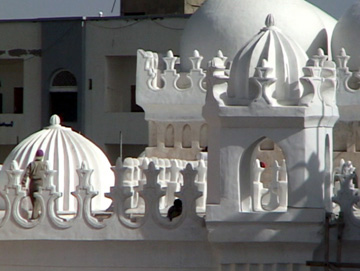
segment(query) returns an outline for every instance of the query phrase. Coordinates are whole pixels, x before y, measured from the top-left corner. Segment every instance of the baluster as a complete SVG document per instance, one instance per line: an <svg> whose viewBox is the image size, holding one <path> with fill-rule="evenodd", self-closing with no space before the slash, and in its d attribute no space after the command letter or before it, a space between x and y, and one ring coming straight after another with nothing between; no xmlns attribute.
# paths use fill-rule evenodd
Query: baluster
<svg viewBox="0 0 360 271"><path fill-rule="evenodd" d="M179 191L180 189L180 185L178 182L180 171L181 170L178 164L177 160L173 159L169 162L171 163L171 167L169 168L170 174L170 178L168 182L167 181L166 200L166 208L167 208L172 205L175 199L175 192Z"/></svg>
<svg viewBox="0 0 360 271"><path fill-rule="evenodd" d="M165 163L164 159L158 159L158 161L157 166L160 171L159 175L158 176L158 182L162 190L166 191L167 186L166 177L166 170ZM166 205L166 197L162 197L160 200L160 207L159 207L161 211L165 211Z"/></svg>
<svg viewBox="0 0 360 271"><path fill-rule="evenodd" d="M279 173L280 167L277 160L275 160L274 163L271 168L272 172L272 179L267 193L263 195L262 200L261 199L263 209L267 211L272 211L279 207L279 195L278 197L279 191L279 182L278 184L279 177ZM268 203L266 205L265 202L264 204L265 198Z"/></svg>
<svg viewBox="0 0 360 271"><path fill-rule="evenodd" d="M202 196L198 199L197 199L196 203L198 212L205 212L206 210L206 205L207 185L207 167L204 160L202 158L200 161L199 159L199 164L197 168L196 168L198 172L198 177L196 182L195 182L197 186L199 191L202 192Z"/></svg>
<svg viewBox="0 0 360 271"><path fill-rule="evenodd" d="M280 167L279 174L279 182L278 180L279 186L279 195L278 193L279 199L279 209L281 209L283 210L287 208L288 196L288 178L287 173L286 162L284 158Z"/></svg>
<svg viewBox="0 0 360 271"><path fill-rule="evenodd" d="M264 189L263 184L260 180L261 180L261 176L265 168L261 167L259 158L258 160L257 158L253 167L251 171L253 175L252 179L253 181L253 198L252 202L254 211L263 211L263 209L261 205L261 201L262 195L263 195L269 190L265 188Z"/></svg>
<svg viewBox="0 0 360 271"><path fill-rule="evenodd" d="M123 166L122 162L120 158L118 158L117 162L115 167L112 167L112 169L115 173L115 186L110 188L110 193L105 195L113 200L114 210L118 218L119 222L123 225L128 228L139 228L144 224L145 220L141 219L137 220L134 222L129 219L126 213L125 202L133 195L128 186L123 186L123 184L125 173L128 168Z"/></svg>
<svg viewBox="0 0 360 271"><path fill-rule="evenodd" d="M102 228L106 226L103 222L99 222L99 220L92 216L91 203L91 199L97 195L99 191L94 191L90 179L91 175L94 171L93 169L89 169L87 163L83 161L80 169L77 169L77 173L79 178L79 184L76 188L76 191L70 193L77 198L78 202L78 209L77 218L83 218L88 224L94 228Z"/></svg>
<svg viewBox="0 0 360 271"><path fill-rule="evenodd" d="M148 168L150 161L150 159L146 157L142 160L142 162L140 166L139 166L141 173L141 178L138 183L139 183L138 187L136 187L134 188L136 193L139 194L139 192L143 190L144 186L146 183L146 177L145 172ZM144 212L145 204L144 200L143 198L139 196L138 199L138 203L136 208L138 212L142 213Z"/></svg>
<svg viewBox="0 0 360 271"><path fill-rule="evenodd" d="M137 199L134 194L137 194L134 189L135 185L134 176L134 163L132 158L126 158L124 161L123 168L125 169L124 173L124 177L122 183L123 188L128 189L132 195L127 201L126 200L125 207L126 209L131 208L136 208L137 204Z"/></svg>

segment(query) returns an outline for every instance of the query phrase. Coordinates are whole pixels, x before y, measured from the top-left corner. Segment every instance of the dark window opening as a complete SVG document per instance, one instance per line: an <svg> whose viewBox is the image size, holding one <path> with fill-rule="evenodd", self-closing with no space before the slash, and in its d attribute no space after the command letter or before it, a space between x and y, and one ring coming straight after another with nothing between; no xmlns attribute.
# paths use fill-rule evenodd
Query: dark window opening
<svg viewBox="0 0 360 271"><path fill-rule="evenodd" d="M144 112L143 108L136 104L136 87L135 85L131 85L131 112Z"/></svg>
<svg viewBox="0 0 360 271"><path fill-rule="evenodd" d="M67 122L76 122L77 120L77 92L51 92L50 95L50 115L56 114L60 117L62 121Z"/></svg>
<svg viewBox="0 0 360 271"><path fill-rule="evenodd" d="M17 114L22 114L23 112L23 88L21 87L18 87L14 88L14 113Z"/></svg>
<svg viewBox="0 0 360 271"><path fill-rule="evenodd" d="M144 12L124 12L124 16L142 16L147 14Z"/></svg>
<svg viewBox="0 0 360 271"><path fill-rule="evenodd" d="M4 94L0 93L0 113L3 113L3 95Z"/></svg>

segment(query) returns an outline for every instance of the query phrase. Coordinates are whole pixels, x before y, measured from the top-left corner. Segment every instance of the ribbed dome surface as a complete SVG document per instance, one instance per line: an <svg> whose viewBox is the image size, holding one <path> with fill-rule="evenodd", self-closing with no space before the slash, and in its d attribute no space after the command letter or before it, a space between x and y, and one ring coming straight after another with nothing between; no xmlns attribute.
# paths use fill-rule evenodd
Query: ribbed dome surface
<svg viewBox="0 0 360 271"><path fill-rule="evenodd" d="M299 84L299 79L302 75L302 69L305 65L307 60L307 56L300 46L282 33L274 24L274 16L268 15L265 21L266 27L262 28L260 32L250 40L248 44L236 54L231 68L228 92L229 98L233 98L234 104L248 104L248 101L255 98L253 90L254 86L250 85L249 78L256 76L261 76L256 74L256 67L262 67L265 59L266 67L271 68L271 72L268 76L277 80L274 85L275 91L273 97L279 104L288 105L297 104L302 93Z"/></svg>
<svg viewBox="0 0 360 271"><path fill-rule="evenodd" d="M17 161L21 169L25 169L30 162L34 160L35 154L38 149L42 149L45 153L44 160L49 160L51 167L58 172L54 179L54 184L58 187L58 192L62 192L63 196L58 201L58 207L59 211L75 211L76 200L70 193L75 190L78 183L78 176L76 170L80 168L82 162L86 161L89 168L95 170L91 176L91 182L94 189L100 193L92 199L92 210L104 210L111 204L111 200L104 197L104 193L109 192L114 183L114 175L111 169L111 166L107 158L101 150L92 142L83 136L75 132L70 128L64 127L60 125L60 120L58 116L53 115L50 120L50 126L46 127L42 130L31 135L16 146L6 159L0 173L1 185L7 184L7 177L6 170L10 168L10 165L13 160Z"/></svg>
<svg viewBox="0 0 360 271"><path fill-rule="evenodd" d="M223 54L230 60L233 59L236 54L259 30L263 26L264 18L269 14L273 14L276 19L276 25L288 36L297 42L303 49L309 57L317 53L317 49L321 47L326 53L330 47L331 33L337 21L318 8L309 3L304 0L207 0L202 7L197 10L197 12L192 15L187 24L182 37L180 49L181 63L183 70L189 70L191 66L188 58L192 55L194 50L198 50L204 58L201 66L206 67L207 63L215 56L218 50L222 50Z"/></svg>
<svg viewBox="0 0 360 271"><path fill-rule="evenodd" d="M348 63L350 70L360 70L360 56L359 52L360 42L360 36L358 32L360 28L360 2L359 2L352 5L345 14L341 17L336 25L333 33L332 44L332 52L334 57L340 54L340 49L344 48L349 56L351 56Z"/></svg>

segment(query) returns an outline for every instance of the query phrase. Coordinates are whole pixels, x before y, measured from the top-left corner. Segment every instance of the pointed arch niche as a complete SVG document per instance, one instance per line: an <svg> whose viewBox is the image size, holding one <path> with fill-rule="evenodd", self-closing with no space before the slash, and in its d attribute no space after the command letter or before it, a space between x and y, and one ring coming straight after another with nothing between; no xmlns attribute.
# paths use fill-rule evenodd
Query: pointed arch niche
<svg viewBox="0 0 360 271"><path fill-rule="evenodd" d="M165 147L171 148L169 147L174 147L174 129L173 125L169 124L166 128L165 133Z"/></svg>
<svg viewBox="0 0 360 271"><path fill-rule="evenodd" d="M288 195L287 186L287 172L285 156L281 148L272 140L266 137L262 137L257 140L245 150L240 162L240 193L241 197L240 208L243 212L259 212L282 211L286 211L287 207L287 199Z"/></svg>
<svg viewBox="0 0 360 271"><path fill-rule="evenodd" d="M208 145L208 140L207 142L208 136L208 126L206 123L202 125L200 129L200 137L199 142L200 148L206 148Z"/></svg>
<svg viewBox="0 0 360 271"><path fill-rule="evenodd" d="M192 144L192 140L191 131L190 125L186 124L183 128L182 135L182 147L185 148L191 148Z"/></svg>

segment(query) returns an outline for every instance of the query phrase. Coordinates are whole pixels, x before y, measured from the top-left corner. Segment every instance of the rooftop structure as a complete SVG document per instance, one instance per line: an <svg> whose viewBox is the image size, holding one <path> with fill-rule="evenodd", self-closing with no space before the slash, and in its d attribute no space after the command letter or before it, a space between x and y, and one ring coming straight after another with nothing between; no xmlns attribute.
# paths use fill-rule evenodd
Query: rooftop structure
<svg viewBox="0 0 360 271"><path fill-rule="evenodd" d="M81 152L73 140L85 147L93 144L61 125L55 116L49 129L71 133L71 140L61 142L63 149L56 144L45 150L71 153L79 158L64 159L69 165L69 176L76 173L76 184L64 183L65 190L55 182L55 176L64 174L62 167L55 168L58 157L48 155L42 178L43 188L33 194L40 202L42 215L37 219L29 219L30 205L26 202L27 190L19 185L27 163L19 166L22 155L10 157L2 170L4 186L0 194L4 202L0 219L0 243L4 248L0 264L10 270L68 269L79 270L108 269L131 270L254 270L259 271L270 270L303 271L342 268L359 268L360 238L359 185L355 169L360 162L356 146L357 142L356 131L359 121L357 75L348 65L351 57L344 48L337 52L332 51L330 38L335 22L304 1L278 1L208 0L194 16L200 25L209 26L209 40L201 39L205 31L197 31L198 36L186 36L195 29L186 28L180 47L173 51L167 48L155 53L150 48L138 49L136 84L136 101L145 110L137 118L149 123L149 144L141 155L133 158L120 156L113 167L105 164L98 169L103 154L96 148L96 152ZM114 55L121 35L113 29L97 30L99 26L117 26L118 22L109 21L91 22L82 21L74 33L83 33L83 26L93 34L98 33L96 40L105 47L105 65L100 54L93 54L88 63L86 91L80 89L87 102L85 119L99 124L88 128L97 139L103 137L104 127L111 126L111 132L121 126L130 130L142 123L118 121L121 115L110 111L120 106L121 96L115 89L123 74L117 73L129 59ZM240 12L244 9L253 15L254 23L261 17L262 22L249 36L239 32L239 40L235 41L236 31L228 21L239 22L237 13L230 18L232 10ZM307 30L287 31L297 13L309 15ZM73 93L86 82L70 80L68 85L52 84L55 93ZM56 206L67 198L74 200L76 208L71 216L64 215ZM94 204L101 194L112 201L111 208L99 211ZM106 183L94 173L104 169L113 171L114 183ZM154 18L156 26L180 26L184 21L165 20L161 22ZM42 130L43 142L52 139L52 134ZM103 76L94 77L96 70L107 66ZM103 93L97 88L105 80L108 90ZM199 38L202 48L188 48ZM94 41L88 49L92 53L99 52ZM68 75L69 71L59 70L53 77ZM104 101L108 110L105 114L99 109ZM157 34L149 24L145 24L150 34ZM227 51L226 44L233 44L233 52ZM212 52L208 48L224 44ZM15 253L25 254L15 261ZM82 41L95 39L92 34ZM159 43L172 37L161 37ZM177 56L184 49L188 54ZM80 66L76 74L83 74ZM218 14L228 17L219 19ZM45 32L50 33L50 24Z"/></svg>

